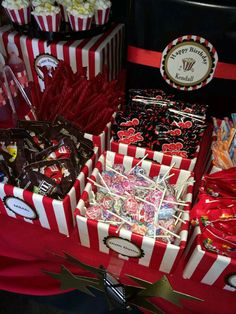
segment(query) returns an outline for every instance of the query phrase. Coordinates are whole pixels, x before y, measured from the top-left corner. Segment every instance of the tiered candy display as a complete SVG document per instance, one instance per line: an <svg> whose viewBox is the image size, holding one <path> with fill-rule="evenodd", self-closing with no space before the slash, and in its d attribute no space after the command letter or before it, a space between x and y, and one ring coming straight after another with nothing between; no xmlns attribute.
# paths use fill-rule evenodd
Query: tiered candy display
<svg viewBox="0 0 236 314"><path fill-rule="evenodd" d="M232 120L226 117L222 120L213 118L214 128L214 141L212 145L213 162L216 167L223 169L228 169L236 166L236 113L231 113Z"/></svg>
<svg viewBox="0 0 236 314"><path fill-rule="evenodd" d="M18 121L18 128L14 129L5 129L0 130L0 182L11 184L36 193L58 199L62 199L70 189L82 167L89 158L94 154L92 142L84 137L82 132L73 127L68 121L58 117L54 123L37 121Z"/></svg>
<svg viewBox="0 0 236 314"><path fill-rule="evenodd" d="M204 176L199 197L199 202L193 207L191 215L192 217L192 222L194 225L199 224L201 228L201 233L199 237L200 243L204 249L223 255L236 258L236 178L236 167L230 169L217 172L216 173Z"/></svg>
<svg viewBox="0 0 236 314"><path fill-rule="evenodd" d="M151 178L146 175L145 170L138 165L132 168L129 172L125 172L124 166L116 163L112 168L108 167L101 174L99 173L100 183L96 182L89 178L88 180L97 186L97 194L92 193L93 197L90 200L89 206L87 207L85 215L88 218L109 223L120 227L117 229L124 228L133 232L167 242L173 242L175 238L180 238L178 234L178 222L186 223L181 217L184 211L185 203L180 200L181 196L181 190L176 190L174 185L168 184L168 178L172 176L169 172L171 168L162 176Z"/></svg>
<svg viewBox="0 0 236 314"><path fill-rule="evenodd" d="M146 90L129 90L129 100L124 111L117 112L116 121L113 127L113 134L114 140L120 143L130 144L151 149L156 151L160 151L167 154L176 155L183 157L191 158L195 157L198 145L201 137L206 127L206 112L207 106L198 104L192 104L175 100L173 96L167 95L162 91L151 89Z"/></svg>

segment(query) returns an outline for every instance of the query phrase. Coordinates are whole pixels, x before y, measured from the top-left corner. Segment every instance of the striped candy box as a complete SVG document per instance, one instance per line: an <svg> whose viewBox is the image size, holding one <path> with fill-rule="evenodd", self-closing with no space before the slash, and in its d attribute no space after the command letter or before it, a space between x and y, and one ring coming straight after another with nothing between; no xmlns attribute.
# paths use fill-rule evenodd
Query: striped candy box
<svg viewBox="0 0 236 314"><path fill-rule="evenodd" d="M204 134L201 141L196 157L191 159L182 157L177 155L172 155L149 149L132 145L129 145L117 142L112 139L110 143L110 147L111 151L113 151L117 153L126 155L131 156L137 158L143 158L147 154L149 154L147 158L157 162L161 164L168 165L175 163L175 168L191 171L195 171L199 169L196 168L201 168L206 165L210 157L211 150L210 149L211 145L212 129L212 125L209 125Z"/></svg>
<svg viewBox="0 0 236 314"><path fill-rule="evenodd" d="M184 269L183 276L185 279L189 279L203 283L212 286L218 287L228 291L235 292L236 290L236 260L231 258L214 253L203 250L199 242L198 236L201 232L199 227L195 227L190 238L185 254L186 260L186 264Z"/></svg>
<svg viewBox="0 0 236 314"><path fill-rule="evenodd" d="M184 194L184 199L189 205L183 215L183 219L188 223L180 225L178 225L180 238L173 244L169 244L154 240L153 238L138 235L123 229L116 233L117 227L112 226L105 223L85 218L84 214L93 190L96 191L96 187L88 182L75 211L75 215L77 224L79 241L82 246L88 247L110 255L114 255L150 268L158 269L163 272L169 273L173 270L182 254L187 240L188 232L189 210L192 198L192 193L193 187L191 183L187 185ZM100 157L91 177L93 180L97 180L98 173L105 169L105 165L113 166L115 164L121 164L125 166L126 171L130 170L133 166L139 162L139 159L114 153L110 151L105 151ZM170 167L159 165L150 161L143 161L141 166L145 169L148 175L152 177L160 174L164 174ZM188 178L193 177L193 173L187 171L172 168L169 174L176 174L170 178L170 183L176 184L180 187L181 183L185 182Z"/></svg>
<svg viewBox="0 0 236 314"><path fill-rule="evenodd" d="M110 147L111 135L111 128L112 124L114 121L116 113L115 112L112 116L111 121L107 123L103 131L98 135L96 135L85 133L85 137L89 139L93 142L94 146L98 147L98 156L105 150L106 150Z"/></svg>
<svg viewBox="0 0 236 314"><path fill-rule="evenodd" d="M69 236L74 226L73 212L85 186L87 178L92 172L98 157L98 149L95 148L93 157L87 161L77 178L73 186L62 201L53 199L49 197L40 195L11 185L0 183L0 213L7 216L52 230Z"/></svg>
<svg viewBox="0 0 236 314"><path fill-rule="evenodd" d="M6 57L8 57L8 53L7 49L8 43L14 43L18 49L19 53L19 57L23 60L26 66L28 76L30 81L34 81L39 88L43 91L44 87L44 78L42 68L49 70L57 66L59 60L63 60L68 64L69 64L74 72L80 70L84 67L87 67L88 78L92 78L102 71L104 65L108 66L109 80L116 79L121 68L123 51L124 37L124 24L113 24L106 32L90 38L76 40L51 42L50 44L46 41L21 35L12 29L10 25L3 26L0 30L0 52Z"/></svg>
<svg viewBox="0 0 236 314"><path fill-rule="evenodd" d="M126 155L131 156L137 158L143 158L147 154L148 154L147 158L161 164L169 166L175 163L174 167L178 169L188 170L194 172L195 180L196 182L194 186L194 200L198 192L199 185L203 174L205 173L206 169L209 165L211 154L212 127L212 125L209 125L203 135L196 157L191 159L175 155L168 155L168 154L136 146L119 143L111 139L110 146L110 150L117 153Z"/></svg>

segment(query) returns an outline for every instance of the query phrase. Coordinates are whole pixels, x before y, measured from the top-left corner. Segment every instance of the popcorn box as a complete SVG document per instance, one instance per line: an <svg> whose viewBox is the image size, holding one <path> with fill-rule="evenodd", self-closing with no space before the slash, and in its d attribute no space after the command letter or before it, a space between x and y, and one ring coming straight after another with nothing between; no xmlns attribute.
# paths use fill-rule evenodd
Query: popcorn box
<svg viewBox="0 0 236 314"><path fill-rule="evenodd" d="M29 6L24 8L18 9L5 9L10 18L10 20L14 23L18 24L19 25L24 25L30 23L31 19L31 7Z"/></svg>
<svg viewBox="0 0 236 314"><path fill-rule="evenodd" d="M66 41L56 41L49 43L43 40L22 35L13 30L13 28L9 25L0 28L0 52L5 56L9 56L7 48L9 43L14 44L19 53L19 57L23 60L26 66L28 76L30 81L33 81L40 90L44 90L44 75L42 69L46 69L49 73L52 69L57 67L59 60L63 60L68 64L69 64L74 72L80 70L84 67L87 67L87 74L90 79L94 77L102 71L104 65L107 65L110 80L117 78L117 76L121 68L123 51L124 35L124 24L113 24L106 32L90 38Z"/></svg>
<svg viewBox="0 0 236 314"><path fill-rule="evenodd" d="M117 228L106 223L88 219L84 216L86 208L92 195L92 190L96 191L96 187L88 182L75 211L75 215L78 231L78 237L81 245L110 255L116 255L120 258L151 268L164 272L169 273L173 270L182 254L186 244L188 233L189 210L192 198L193 183L189 183L186 187L183 198L188 205L182 217L186 222L186 224L179 223L177 227L179 230L180 239L178 239L172 244L156 241L152 238L133 233L124 229L117 230ZM109 151L105 151L100 157L92 174L91 178L96 181L100 172L108 165L112 167L115 163L124 165L126 172L130 169L141 160L132 157L126 156ZM152 177L160 174L164 174L170 167L156 164L150 161L143 161L141 167L146 170L148 176ZM170 169L170 174L176 174L170 178L170 183L175 184L179 186L189 178L193 178L193 173L188 171L175 169Z"/></svg>
<svg viewBox="0 0 236 314"><path fill-rule="evenodd" d="M59 13L60 14L43 15L37 16L39 15L34 15L34 17L41 31L52 32L58 32L60 29L61 18L61 14Z"/></svg>
<svg viewBox="0 0 236 314"><path fill-rule="evenodd" d="M16 219L54 231L61 233L65 235L69 236L74 227L73 212L85 186L87 177L91 174L98 157L98 149L94 148L94 154L91 159L89 159L83 167L74 184L63 200L58 200L45 196L40 195L24 189L7 184L0 183L0 213Z"/></svg>
<svg viewBox="0 0 236 314"><path fill-rule="evenodd" d="M68 17L69 19L70 25L73 31L80 31L89 30L91 28L92 22L93 17L89 17L81 18L74 15L68 13Z"/></svg>
<svg viewBox="0 0 236 314"><path fill-rule="evenodd" d="M193 231L188 244L185 255L186 261L185 267L183 272L183 276L185 279L189 279L203 283L212 286L218 287L228 291L235 292L236 290L236 260L222 255L217 254L213 252L209 252L202 249L198 236L201 234L200 227L196 226Z"/></svg>
<svg viewBox="0 0 236 314"><path fill-rule="evenodd" d="M110 13L110 6L109 8L103 9L99 9L95 10L95 14L94 19L96 24L98 25L102 25L108 22Z"/></svg>

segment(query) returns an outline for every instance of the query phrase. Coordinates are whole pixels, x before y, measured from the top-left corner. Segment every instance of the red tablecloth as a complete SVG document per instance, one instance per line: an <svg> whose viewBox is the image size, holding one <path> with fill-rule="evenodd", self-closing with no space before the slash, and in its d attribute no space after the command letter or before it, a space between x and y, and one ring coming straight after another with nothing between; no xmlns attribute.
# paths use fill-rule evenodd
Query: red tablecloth
<svg viewBox="0 0 236 314"><path fill-rule="evenodd" d="M63 252L69 253L79 259L83 262L95 266L103 265L107 268L111 259L108 255L96 252L80 246L77 241L76 230L70 238L41 228L27 223L21 222L11 218L0 215L0 289L24 294L35 295L47 295L58 294L64 292L60 288L60 283L56 280L44 274L42 270L46 270L55 272L59 272L61 264L67 266L73 273L83 275L85 271L65 263L58 255L63 255ZM184 308L180 309L168 302L159 298L152 299L154 302L167 313L183 314L192 313L218 313L231 314L236 312L236 302L235 293L213 288L209 286L188 280L182 279L182 265L180 264L174 275L168 275L168 279L175 290L203 299L205 302L201 302L186 300L181 301ZM148 281L153 282L161 278L163 274L129 262L125 262L121 274L121 278L125 278L125 274L133 275Z"/></svg>

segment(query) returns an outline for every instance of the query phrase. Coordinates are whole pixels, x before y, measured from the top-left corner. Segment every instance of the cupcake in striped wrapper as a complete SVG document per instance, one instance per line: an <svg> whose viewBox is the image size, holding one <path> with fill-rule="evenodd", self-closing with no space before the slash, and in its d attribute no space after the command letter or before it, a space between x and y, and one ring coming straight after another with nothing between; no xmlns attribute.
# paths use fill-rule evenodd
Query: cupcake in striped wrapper
<svg viewBox="0 0 236 314"><path fill-rule="evenodd" d="M97 0L95 3L95 12L94 20L96 25L102 25L108 22L109 20L110 13L111 7L111 1L107 0Z"/></svg>
<svg viewBox="0 0 236 314"><path fill-rule="evenodd" d="M89 30L91 27L92 22L94 14L94 7L91 3L87 2L86 3L82 3L75 1L72 5L67 8L68 15L71 28L74 31L80 31Z"/></svg>
<svg viewBox="0 0 236 314"><path fill-rule="evenodd" d="M2 5L5 9L8 15L12 22L17 24L20 25L25 25L31 22L31 10L30 1L26 0L4 0L2 3Z"/></svg>
<svg viewBox="0 0 236 314"><path fill-rule="evenodd" d="M45 3L36 7L32 13L39 27L42 31L51 32L59 32L60 28L61 21L61 17L60 8L49 3Z"/></svg>

